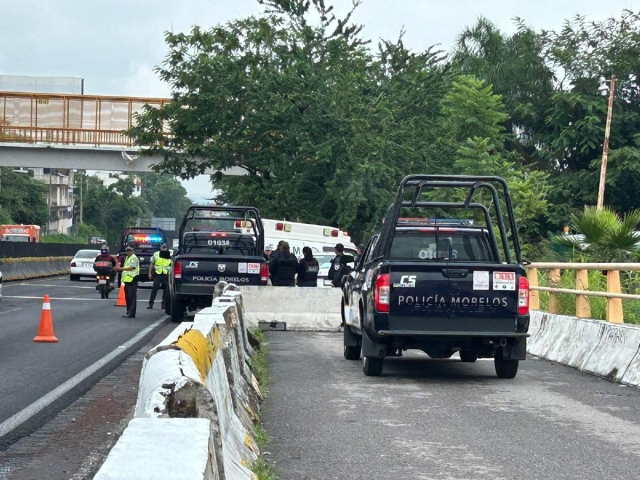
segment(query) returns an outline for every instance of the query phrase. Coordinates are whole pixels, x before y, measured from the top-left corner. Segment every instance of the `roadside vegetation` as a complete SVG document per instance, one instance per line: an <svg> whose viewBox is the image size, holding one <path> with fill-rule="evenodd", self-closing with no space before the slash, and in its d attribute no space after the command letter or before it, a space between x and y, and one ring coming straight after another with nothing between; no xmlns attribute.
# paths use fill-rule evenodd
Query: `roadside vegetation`
<svg viewBox="0 0 640 480"><path fill-rule="evenodd" d="M267 398L269 385L271 378L269 374L267 355L269 346L266 336L259 328L252 328L251 333L259 340L259 347L254 349L255 354L250 360L250 365L255 376L256 376L263 398ZM263 454L267 449L270 441L270 437L266 431L260 419L254 427L253 435L261 454L257 461L252 466L252 470L257 476L259 480L277 480L277 475L274 466L266 460Z"/></svg>

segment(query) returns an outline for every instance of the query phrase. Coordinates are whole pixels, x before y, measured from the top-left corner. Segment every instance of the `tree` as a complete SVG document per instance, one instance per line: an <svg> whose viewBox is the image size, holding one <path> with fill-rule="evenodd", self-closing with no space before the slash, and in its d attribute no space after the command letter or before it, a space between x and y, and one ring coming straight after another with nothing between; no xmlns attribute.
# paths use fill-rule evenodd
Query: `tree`
<svg viewBox="0 0 640 480"><path fill-rule="evenodd" d="M554 240L561 245L571 247L587 256L590 261L599 262L624 262L631 261L640 249L638 244L639 240L636 230L640 220L640 210L631 211L621 217L608 207L598 211L595 207L587 207L582 214L572 214L569 225L578 235L569 237L557 236Z"/></svg>
<svg viewBox="0 0 640 480"><path fill-rule="evenodd" d="M503 112L502 96L493 94L492 86L472 76L460 76L452 85L444 100L444 114L451 139L457 143L456 157L452 167L452 172L458 174L495 175L505 178L510 187L518 228L526 231L529 222L546 212L548 205L546 198L547 192L546 183L547 175L543 172L530 169L519 154L505 150L505 137L503 123L509 116Z"/></svg>
<svg viewBox="0 0 640 480"><path fill-rule="evenodd" d="M145 216L147 205L141 198L126 195L129 191L126 187L129 183L123 179L109 188L105 187L100 180L94 177L88 177L87 191L84 195L84 221L104 234L111 245L117 243L124 228L136 224L137 219ZM124 194L116 192L119 187L125 190Z"/></svg>
<svg viewBox="0 0 640 480"><path fill-rule="evenodd" d="M185 188L173 177L169 175L153 173L144 173L142 176L142 198L147 204L149 212L152 216L166 218L175 218L178 225L186 210L193 202L188 198Z"/></svg>
<svg viewBox="0 0 640 480"><path fill-rule="evenodd" d="M9 168L0 168L0 175L1 182L0 193L0 213L4 212L3 216L5 220L10 220L9 223L45 225L49 222L49 210L46 199L48 187L44 184L23 173L19 173Z"/></svg>
<svg viewBox="0 0 640 480"><path fill-rule="evenodd" d="M159 70L160 77L171 85L173 102L157 108L149 106L130 133L140 145L155 145L148 153L166 156L157 170L188 178L212 168L219 170L236 166L246 170L247 176L229 178L219 173L213 177L214 187L221 190L224 203L258 205L263 215L315 223L339 225L358 239L378 226L400 180L408 172L440 171L447 161L439 134L440 104L448 80L439 52L428 50L419 54L408 51L401 42L381 42L375 55L365 47L368 42L359 36L361 27L350 22L351 13L338 19L323 0L264 0L267 9L262 16L242 19L205 31L196 27L188 34L166 34L169 53ZM321 21L313 26L308 19L315 13Z"/></svg>

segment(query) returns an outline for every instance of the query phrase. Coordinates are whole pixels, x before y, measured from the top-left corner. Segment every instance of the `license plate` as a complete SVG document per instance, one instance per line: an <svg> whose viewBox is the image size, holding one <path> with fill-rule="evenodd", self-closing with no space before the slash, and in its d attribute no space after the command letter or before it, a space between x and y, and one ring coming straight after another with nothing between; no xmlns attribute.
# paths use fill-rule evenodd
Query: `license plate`
<svg viewBox="0 0 640 480"><path fill-rule="evenodd" d="M89 263L85 263L81 265L85 268L89 268L93 266L93 264Z"/></svg>
<svg viewBox="0 0 640 480"><path fill-rule="evenodd" d="M97 282L101 285L104 284L106 284L107 280L106 282L106 279L101 279Z"/></svg>

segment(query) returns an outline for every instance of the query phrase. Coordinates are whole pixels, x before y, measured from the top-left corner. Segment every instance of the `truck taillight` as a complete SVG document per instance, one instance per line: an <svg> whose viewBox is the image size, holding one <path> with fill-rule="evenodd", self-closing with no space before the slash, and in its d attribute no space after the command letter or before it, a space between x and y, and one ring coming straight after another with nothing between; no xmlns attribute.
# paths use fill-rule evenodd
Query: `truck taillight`
<svg viewBox="0 0 640 480"><path fill-rule="evenodd" d="M261 282L265 282L266 283L268 281L269 275L268 265L266 263L262 263L261 266L260 270Z"/></svg>
<svg viewBox="0 0 640 480"><path fill-rule="evenodd" d="M529 292L530 294L528 278L521 276L519 278L518 301L518 315L525 315L529 314Z"/></svg>
<svg viewBox="0 0 640 480"><path fill-rule="evenodd" d="M375 307L378 312L385 313L389 311L390 289L389 274L383 274L376 277L375 300Z"/></svg>
<svg viewBox="0 0 640 480"><path fill-rule="evenodd" d="M180 279L182 276L182 261L176 261L174 265L174 278Z"/></svg>

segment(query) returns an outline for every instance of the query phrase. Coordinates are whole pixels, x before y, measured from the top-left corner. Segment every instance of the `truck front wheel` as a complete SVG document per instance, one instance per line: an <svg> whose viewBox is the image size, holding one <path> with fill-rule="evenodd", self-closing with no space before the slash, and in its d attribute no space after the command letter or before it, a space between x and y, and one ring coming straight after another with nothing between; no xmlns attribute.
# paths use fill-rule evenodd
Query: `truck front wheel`
<svg viewBox="0 0 640 480"><path fill-rule="evenodd" d="M503 358L503 353L501 348L496 351L494 359L495 370L498 378L511 379L515 378L518 370L519 364L519 360L507 359Z"/></svg>
<svg viewBox="0 0 640 480"><path fill-rule="evenodd" d="M360 358L361 352L361 348L358 346L349 346L345 345L344 348L344 358L348 360L359 360Z"/></svg>
<svg viewBox="0 0 640 480"><path fill-rule="evenodd" d="M363 357L363 371L366 376L377 376L381 375L383 369L383 365L384 359L382 358L367 357Z"/></svg>

